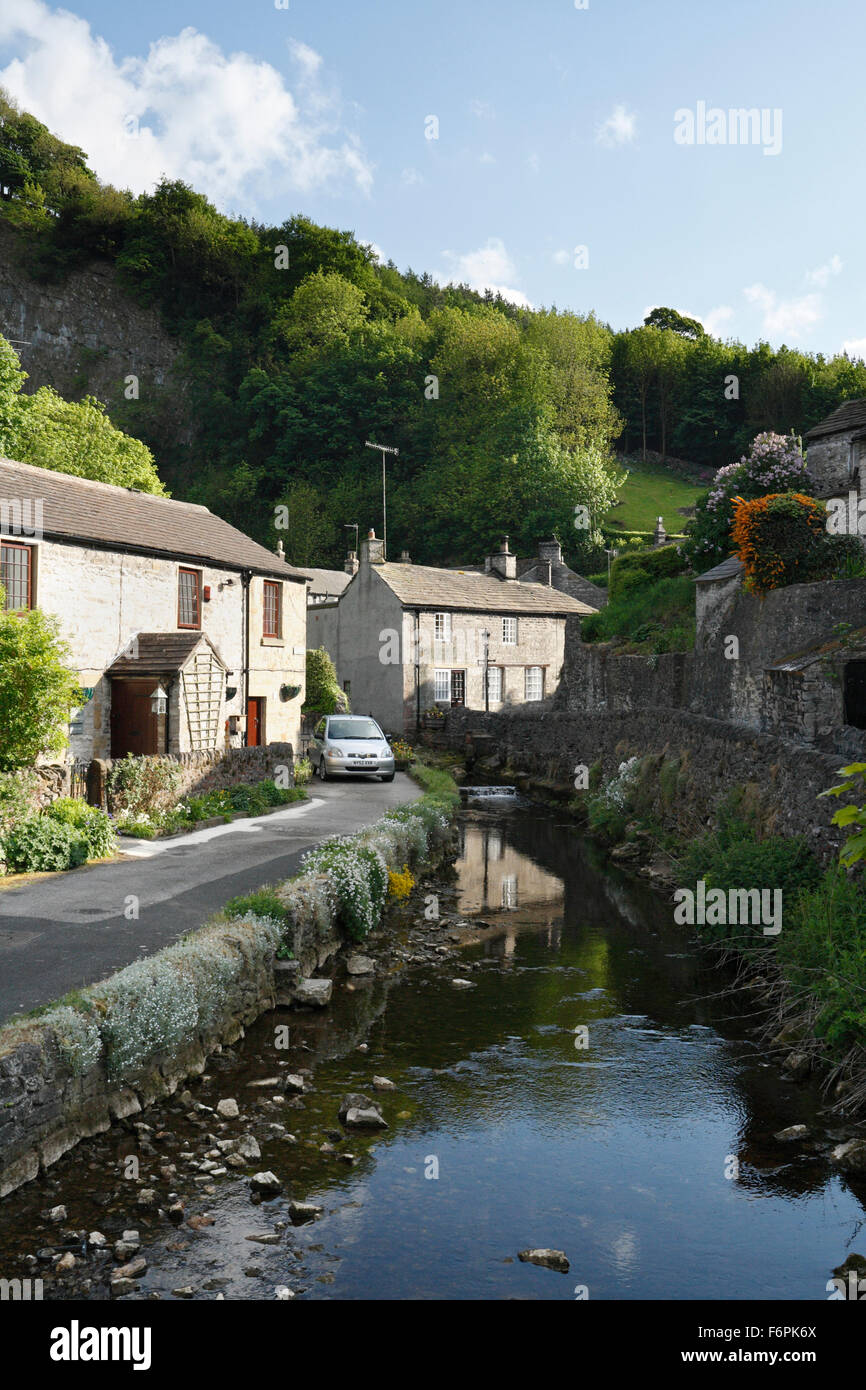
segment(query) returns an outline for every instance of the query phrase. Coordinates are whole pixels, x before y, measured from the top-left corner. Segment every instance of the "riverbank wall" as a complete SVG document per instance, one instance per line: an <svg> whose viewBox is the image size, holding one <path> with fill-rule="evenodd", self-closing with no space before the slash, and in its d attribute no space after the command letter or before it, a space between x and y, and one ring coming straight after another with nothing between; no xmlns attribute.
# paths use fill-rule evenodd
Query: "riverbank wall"
<svg viewBox="0 0 866 1390"><path fill-rule="evenodd" d="M142 1110L203 1071L209 1054L237 1041L260 1015L281 1005L325 1005L330 997L331 979L318 975L344 948L358 949L347 931L347 920L357 922L357 902L367 900L372 924L382 916L390 872L413 866L421 873L436 865L451 846L451 820L457 796L426 795L339 843L333 871L322 870L321 849L313 851L309 870L274 890L280 908L274 917L245 912L210 923L188 937L37 1014L11 1021L0 1029L0 1198L37 1177L79 1142Z"/></svg>

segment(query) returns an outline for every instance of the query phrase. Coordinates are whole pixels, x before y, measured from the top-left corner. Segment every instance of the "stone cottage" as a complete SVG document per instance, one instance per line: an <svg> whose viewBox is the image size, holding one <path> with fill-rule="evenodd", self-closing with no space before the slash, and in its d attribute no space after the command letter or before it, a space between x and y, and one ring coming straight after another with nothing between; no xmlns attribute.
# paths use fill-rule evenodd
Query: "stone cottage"
<svg viewBox="0 0 866 1390"><path fill-rule="evenodd" d="M828 417L812 428L805 436L808 469L815 481L814 495L821 500L836 496L847 498L849 492L854 491L862 498L866 498L866 398L843 403Z"/></svg>
<svg viewBox="0 0 866 1390"><path fill-rule="evenodd" d="M70 754L80 760L139 754L204 752L232 747L298 742L305 682L306 580L300 572L203 507L0 459L0 577L7 609L38 608L57 617L85 698L70 723Z"/></svg>
<svg viewBox="0 0 866 1390"><path fill-rule="evenodd" d="M496 711L512 705L542 701L558 688L564 657L566 619L593 613L597 609L547 584L518 581L517 560L505 541L487 560L485 572L452 570L384 560L382 541L372 531L362 544L359 566L338 602L319 606L308 611L308 638L310 647L326 647L355 712L372 714L389 733L416 731L426 711L460 708Z"/></svg>

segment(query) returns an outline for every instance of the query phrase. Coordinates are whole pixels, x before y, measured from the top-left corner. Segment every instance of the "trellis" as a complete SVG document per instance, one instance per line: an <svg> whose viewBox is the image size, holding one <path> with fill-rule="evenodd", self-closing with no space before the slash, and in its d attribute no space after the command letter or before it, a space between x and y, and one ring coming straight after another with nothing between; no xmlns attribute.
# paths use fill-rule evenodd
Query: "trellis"
<svg viewBox="0 0 866 1390"><path fill-rule="evenodd" d="M222 703L224 670L211 650L200 650L182 671L183 693L187 716L191 751L205 751L217 746L219 722Z"/></svg>

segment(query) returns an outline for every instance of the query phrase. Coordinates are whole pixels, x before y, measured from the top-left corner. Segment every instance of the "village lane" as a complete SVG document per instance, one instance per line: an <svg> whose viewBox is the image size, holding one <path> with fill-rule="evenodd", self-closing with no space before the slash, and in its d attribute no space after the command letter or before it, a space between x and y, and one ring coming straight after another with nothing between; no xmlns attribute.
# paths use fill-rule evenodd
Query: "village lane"
<svg viewBox="0 0 866 1390"><path fill-rule="evenodd" d="M377 820L386 810L418 798L420 789L403 773L392 783L345 779L312 785L309 800L264 817L250 818L167 841L133 841L123 859L0 891L0 1020L45 1005L177 940L201 925L228 900L295 874L305 851L331 834L350 834Z"/></svg>

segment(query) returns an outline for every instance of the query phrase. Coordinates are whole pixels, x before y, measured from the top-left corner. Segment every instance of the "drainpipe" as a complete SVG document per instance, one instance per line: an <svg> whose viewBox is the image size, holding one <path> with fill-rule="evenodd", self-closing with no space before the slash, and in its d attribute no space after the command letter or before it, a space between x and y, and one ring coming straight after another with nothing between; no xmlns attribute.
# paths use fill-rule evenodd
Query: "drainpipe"
<svg viewBox="0 0 866 1390"><path fill-rule="evenodd" d="M243 696L242 714L245 728L244 743L246 747L249 730L245 727L248 715L250 663L250 588L252 576L252 572L244 568L241 572L241 578L243 601L244 656L242 688Z"/></svg>
<svg viewBox="0 0 866 1390"><path fill-rule="evenodd" d="M414 610L414 644L415 650L414 654L416 709L416 733L420 728L420 618L418 610Z"/></svg>

